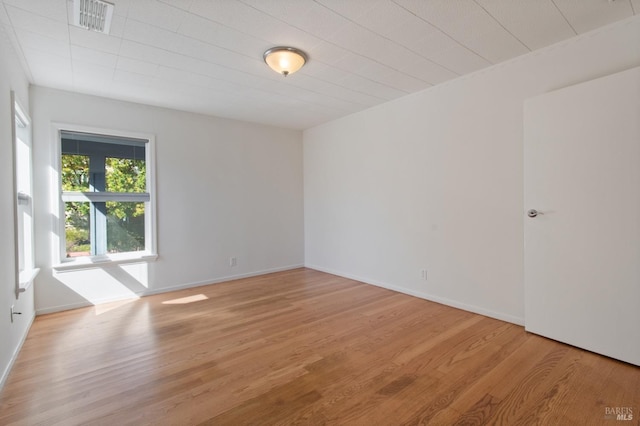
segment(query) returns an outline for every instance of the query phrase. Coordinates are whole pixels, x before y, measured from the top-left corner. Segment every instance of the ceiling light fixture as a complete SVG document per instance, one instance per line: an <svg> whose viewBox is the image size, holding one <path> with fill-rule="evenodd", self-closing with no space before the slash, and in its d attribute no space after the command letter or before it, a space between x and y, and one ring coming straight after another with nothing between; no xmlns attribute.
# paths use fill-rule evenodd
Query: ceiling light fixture
<svg viewBox="0 0 640 426"><path fill-rule="evenodd" d="M110 27L114 9L114 4L100 0L74 0L74 25L90 30L106 34L110 32Z"/></svg>
<svg viewBox="0 0 640 426"><path fill-rule="evenodd" d="M279 46L280 47L274 47L264 52L263 57L266 64L275 71L285 76L293 73L299 70L307 61L307 55L302 51L296 48Z"/></svg>

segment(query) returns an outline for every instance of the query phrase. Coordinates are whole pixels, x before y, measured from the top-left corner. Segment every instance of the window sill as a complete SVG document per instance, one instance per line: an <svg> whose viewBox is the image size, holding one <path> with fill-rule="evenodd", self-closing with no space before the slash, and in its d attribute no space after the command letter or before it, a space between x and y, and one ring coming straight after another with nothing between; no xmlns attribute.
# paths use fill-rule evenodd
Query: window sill
<svg viewBox="0 0 640 426"><path fill-rule="evenodd" d="M41 270L38 268L33 268L33 269L21 271L19 275L19 292L24 292L32 285L33 281Z"/></svg>
<svg viewBox="0 0 640 426"><path fill-rule="evenodd" d="M125 253L109 255L77 258L72 260L66 260L61 263L52 266L53 270L57 272L62 272L87 269L96 268L101 268L105 266L133 263L152 262L158 258L158 254L150 254L146 252L135 252L133 253Z"/></svg>

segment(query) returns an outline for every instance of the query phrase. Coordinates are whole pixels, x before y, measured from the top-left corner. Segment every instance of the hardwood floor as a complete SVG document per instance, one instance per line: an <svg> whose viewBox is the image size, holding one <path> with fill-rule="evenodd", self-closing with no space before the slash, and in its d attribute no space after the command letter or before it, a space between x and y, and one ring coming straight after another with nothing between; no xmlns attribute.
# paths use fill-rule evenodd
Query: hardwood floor
<svg viewBox="0 0 640 426"><path fill-rule="evenodd" d="M562 425L615 425L619 421L605 418L611 408L632 408L633 420L621 424L638 424L640 401L640 368L524 332L522 327L313 270L301 269L38 317L0 396L0 425L286 425L307 424L388 425L521 424Z"/></svg>

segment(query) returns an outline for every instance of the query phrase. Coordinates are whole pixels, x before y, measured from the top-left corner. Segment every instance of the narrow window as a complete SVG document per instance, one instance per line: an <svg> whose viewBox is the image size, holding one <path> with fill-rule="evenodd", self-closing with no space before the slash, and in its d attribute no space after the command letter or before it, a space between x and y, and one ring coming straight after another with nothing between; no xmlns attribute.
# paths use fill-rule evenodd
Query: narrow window
<svg viewBox="0 0 640 426"><path fill-rule="evenodd" d="M14 121L13 131L14 139L14 171L15 193L15 241L16 247L15 251L17 280L16 295L25 290L32 282L38 272L35 267L34 252L34 232L32 186L32 157L31 122L27 114L14 99L13 103Z"/></svg>
<svg viewBox="0 0 640 426"><path fill-rule="evenodd" d="M150 189L149 156L149 140L61 130L61 189L63 208L65 258L75 258L89 256L101 256L119 253L153 252L149 208L153 195Z"/></svg>

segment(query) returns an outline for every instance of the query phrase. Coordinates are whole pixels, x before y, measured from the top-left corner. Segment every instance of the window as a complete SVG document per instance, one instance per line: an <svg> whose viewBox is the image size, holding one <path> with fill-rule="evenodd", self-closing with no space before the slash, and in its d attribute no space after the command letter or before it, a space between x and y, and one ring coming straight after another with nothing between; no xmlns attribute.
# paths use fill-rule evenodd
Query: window
<svg viewBox="0 0 640 426"><path fill-rule="evenodd" d="M24 291L32 282L38 272L34 259L34 232L32 186L32 157L31 122L26 113L14 99L13 103L14 123L13 129L14 141L14 171L15 193L15 251L17 280L16 289L16 295Z"/></svg>
<svg viewBox="0 0 640 426"><path fill-rule="evenodd" d="M151 187L150 139L145 139L66 130L60 130L60 189L61 193L64 249L63 257L69 260L85 257L111 257L126 253L143 255L154 254L152 229L153 210L152 206L153 194Z"/></svg>

